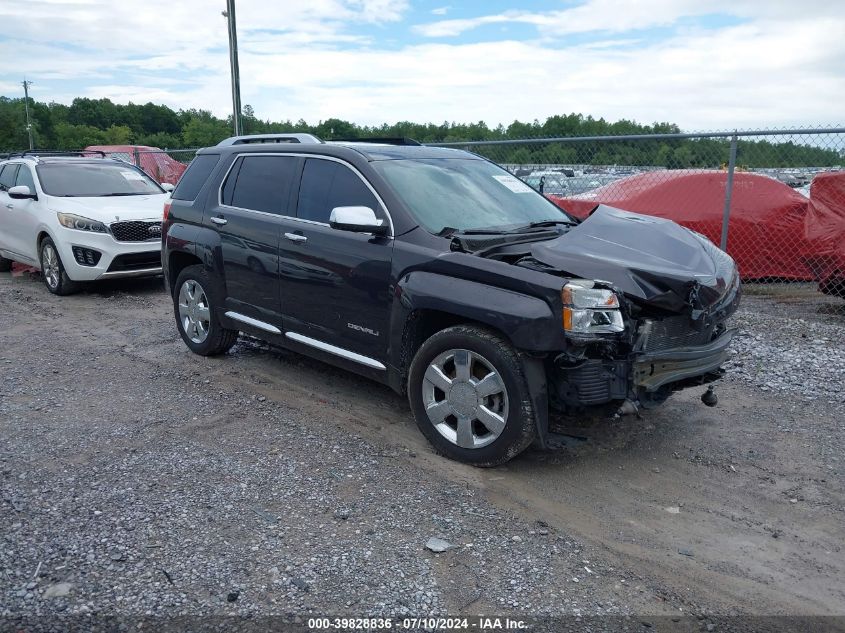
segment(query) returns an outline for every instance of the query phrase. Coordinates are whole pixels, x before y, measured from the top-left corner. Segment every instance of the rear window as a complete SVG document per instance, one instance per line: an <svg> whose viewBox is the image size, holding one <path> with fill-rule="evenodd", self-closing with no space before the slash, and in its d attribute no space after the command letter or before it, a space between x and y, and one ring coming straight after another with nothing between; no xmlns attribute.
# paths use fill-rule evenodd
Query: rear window
<svg viewBox="0 0 845 633"><path fill-rule="evenodd" d="M220 158L219 154L203 154L195 157L186 170L180 179L172 195L172 199L187 201L191 201L195 200L200 190L207 180Z"/></svg>
<svg viewBox="0 0 845 633"><path fill-rule="evenodd" d="M39 164L36 168L42 189L51 196L64 197L91 197L153 195L162 194L163 190L146 174L133 166L111 161L104 162L52 162Z"/></svg>

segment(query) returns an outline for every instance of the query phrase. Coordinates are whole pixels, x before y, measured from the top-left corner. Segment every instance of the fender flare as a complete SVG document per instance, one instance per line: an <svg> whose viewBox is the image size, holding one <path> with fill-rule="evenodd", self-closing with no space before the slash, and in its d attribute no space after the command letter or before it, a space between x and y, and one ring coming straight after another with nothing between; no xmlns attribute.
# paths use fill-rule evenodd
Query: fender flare
<svg viewBox="0 0 845 633"><path fill-rule="evenodd" d="M537 441L541 447L546 448L549 423L549 401L544 357L527 353L533 350L552 349L561 333L552 329L559 321L554 318L551 306L542 299L478 282L428 272L416 271L402 277L398 283L395 295L391 348L391 364L400 371L403 366L404 325L413 312L419 310L435 310L489 326L502 333L523 356L525 377L534 406L537 431Z"/></svg>

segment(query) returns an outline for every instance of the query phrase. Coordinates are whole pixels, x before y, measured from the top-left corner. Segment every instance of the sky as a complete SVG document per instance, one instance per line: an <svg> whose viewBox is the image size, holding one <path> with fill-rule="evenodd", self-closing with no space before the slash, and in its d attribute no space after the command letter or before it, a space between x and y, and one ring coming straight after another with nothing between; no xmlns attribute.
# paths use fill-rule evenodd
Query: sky
<svg viewBox="0 0 845 633"><path fill-rule="evenodd" d="M576 112L612 120L628 119L643 123L672 122L692 131L845 124L845 3L837 0L358 0L237 0L242 103L252 105L259 119L319 121L335 117L363 124L458 121L505 124ZM110 98L113 102L164 103L175 109L204 108L223 118L232 110L224 0L0 0L0 95L21 97L23 77L32 81L31 96L38 101L69 103L75 97Z"/></svg>

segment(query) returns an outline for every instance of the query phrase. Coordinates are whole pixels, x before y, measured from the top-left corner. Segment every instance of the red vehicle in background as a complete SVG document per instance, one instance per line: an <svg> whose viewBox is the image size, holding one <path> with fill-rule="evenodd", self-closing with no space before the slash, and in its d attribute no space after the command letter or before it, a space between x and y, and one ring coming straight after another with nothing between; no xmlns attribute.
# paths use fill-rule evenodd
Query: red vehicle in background
<svg viewBox="0 0 845 633"><path fill-rule="evenodd" d="M135 145L104 145L102 146L87 146L84 151L91 151L102 152L108 157L118 158L138 166L151 177L161 184L167 183L175 185L188 166L174 159L161 149L155 147Z"/></svg>
<svg viewBox="0 0 845 633"><path fill-rule="evenodd" d="M820 174L815 177L810 188L810 199L805 224L805 234L815 247L813 255L807 262L819 283L819 289L825 293L845 298L845 172L840 171Z"/></svg>
<svg viewBox="0 0 845 633"><path fill-rule="evenodd" d="M812 281L819 278L812 264L819 247L804 228L810 200L788 186L770 177L746 172L735 172L734 178L727 251L735 260L743 280L783 279ZM720 244L727 180L727 172L714 170L662 170L633 175L588 192L568 197L547 196L557 204L577 217L584 218L599 204L668 219L703 234L716 244ZM840 206L838 212L830 213L841 221L845 216L845 207Z"/></svg>

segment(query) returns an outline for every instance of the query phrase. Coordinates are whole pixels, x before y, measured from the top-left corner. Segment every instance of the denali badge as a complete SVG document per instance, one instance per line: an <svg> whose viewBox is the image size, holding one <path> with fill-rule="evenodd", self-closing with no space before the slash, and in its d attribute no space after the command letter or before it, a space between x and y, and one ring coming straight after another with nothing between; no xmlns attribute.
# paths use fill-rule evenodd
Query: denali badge
<svg viewBox="0 0 845 633"><path fill-rule="evenodd" d="M379 332L373 330L356 324L351 323L347 323L348 328L355 330L374 336L379 337Z"/></svg>

